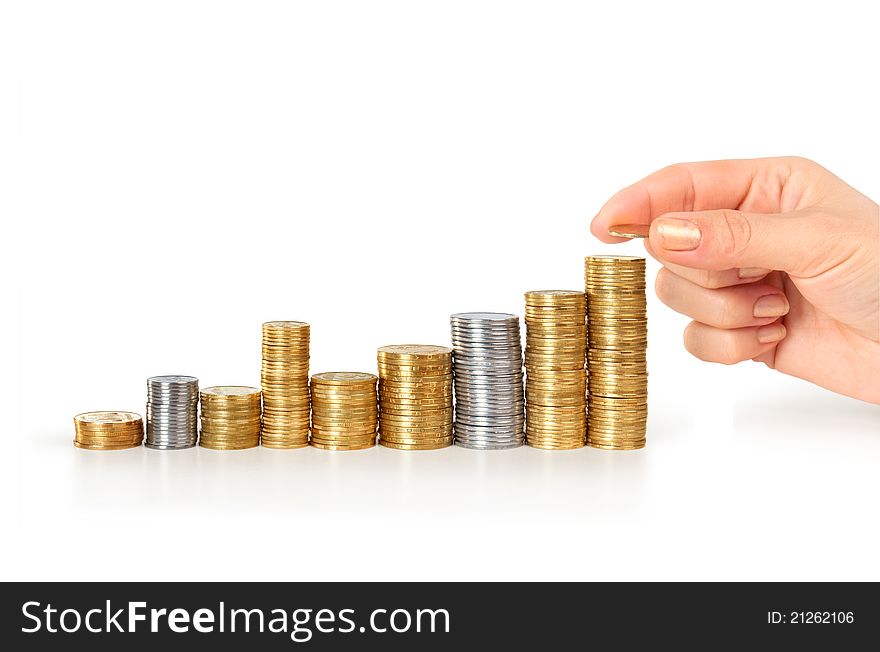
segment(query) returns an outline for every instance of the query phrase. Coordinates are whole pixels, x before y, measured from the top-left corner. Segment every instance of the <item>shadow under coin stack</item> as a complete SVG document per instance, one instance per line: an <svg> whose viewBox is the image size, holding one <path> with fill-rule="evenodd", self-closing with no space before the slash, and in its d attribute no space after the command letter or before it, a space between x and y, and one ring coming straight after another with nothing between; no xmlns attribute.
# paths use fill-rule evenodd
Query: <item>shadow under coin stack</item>
<svg viewBox="0 0 880 652"><path fill-rule="evenodd" d="M586 300L584 292L553 290L525 292L526 349L525 354L526 382L526 438L529 446L546 449L576 449L584 446L586 433Z"/></svg>
<svg viewBox="0 0 880 652"><path fill-rule="evenodd" d="M452 333L455 395L455 445L475 449L505 449L521 446L523 442L524 410L522 347L518 316L504 313L473 312L455 314L450 317Z"/></svg>
<svg viewBox="0 0 880 652"><path fill-rule="evenodd" d="M74 417L75 433L74 445L79 448L94 450L119 450L140 446L144 437L144 428L141 416L133 412L121 411L97 411L79 414Z"/></svg>
<svg viewBox="0 0 880 652"><path fill-rule="evenodd" d="M375 445L378 422L377 376L368 373L354 372L327 372L313 375L311 381L312 411L312 427L310 444L317 448L329 450L361 450Z"/></svg>
<svg viewBox="0 0 880 652"><path fill-rule="evenodd" d="M255 447L260 444L261 418L260 390L254 387L238 386L216 386L203 389L200 393L201 403L201 434L199 445L203 447L218 450L235 450Z"/></svg>
<svg viewBox="0 0 880 652"><path fill-rule="evenodd" d="M290 449L303 447L308 445L310 422L309 371L309 353L310 327L307 323L295 321L273 321L262 324L262 359L261 382L263 398L263 422L262 445L269 448Z"/></svg>
<svg viewBox="0 0 880 652"><path fill-rule="evenodd" d="M587 444L592 447L615 450L629 450L643 448L646 442L647 402L647 326L644 257L608 256L589 256L585 260L585 280L588 316L588 342L587 361L589 390Z"/></svg>
<svg viewBox="0 0 880 652"><path fill-rule="evenodd" d="M146 439L145 445L150 448L168 450L189 448L195 446L198 436L198 402L199 396L198 381L195 377L176 375L150 377L147 382Z"/></svg>
<svg viewBox="0 0 880 652"><path fill-rule="evenodd" d="M380 407L379 424L379 443L385 447L409 450L439 449L453 444L452 350L446 347L429 345L391 345L378 348L379 394Z"/></svg>

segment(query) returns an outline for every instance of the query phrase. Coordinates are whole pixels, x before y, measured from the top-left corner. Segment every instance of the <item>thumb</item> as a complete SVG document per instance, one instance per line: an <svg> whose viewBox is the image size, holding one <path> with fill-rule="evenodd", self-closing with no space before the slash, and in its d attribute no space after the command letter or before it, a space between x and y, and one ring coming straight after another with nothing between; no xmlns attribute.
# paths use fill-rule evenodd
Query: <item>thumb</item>
<svg viewBox="0 0 880 652"><path fill-rule="evenodd" d="M652 221L649 236L652 250L664 261L698 269L721 270L736 268L759 268L782 271L801 276L821 272L810 268L821 263L821 254L829 236L826 222L800 211L782 214L750 213L729 209L707 211L666 213Z"/></svg>

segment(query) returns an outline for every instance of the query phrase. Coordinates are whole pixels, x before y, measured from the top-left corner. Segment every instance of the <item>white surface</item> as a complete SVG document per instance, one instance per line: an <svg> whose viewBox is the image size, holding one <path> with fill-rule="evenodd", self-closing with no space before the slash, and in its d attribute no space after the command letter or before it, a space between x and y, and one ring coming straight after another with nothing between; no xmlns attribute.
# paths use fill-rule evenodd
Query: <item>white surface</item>
<svg viewBox="0 0 880 652"><path fill-rule="evenodd" d="M378 345L405 342L447 343L449 313L472 309L522 311L522 291L546 287L581 288L583 255L602 251L639 252L638 243L615 248L591 240L586 222L612 192L663 165L683 160L789 154L813 157L877 200L875 24L860 2L812 3L411 3L21 3L5 3L0 11L0 207L4 225L6 300L4 397L17 396L16 423L3 425L1 577L20 579L438 579L591 578L880 579L878 501L880 489L880 407L838 397L753 363L727 368L697 362L679 344L685 320L650 298L650 445L639 453L445 450L434 452L209 451L93 453L72 447L72 414L90 409L143 409L146 377L163 373L195 374L203 384L259 383L260 323L269 319L303 319L312 322L312 370L373 370Z"/></svg>

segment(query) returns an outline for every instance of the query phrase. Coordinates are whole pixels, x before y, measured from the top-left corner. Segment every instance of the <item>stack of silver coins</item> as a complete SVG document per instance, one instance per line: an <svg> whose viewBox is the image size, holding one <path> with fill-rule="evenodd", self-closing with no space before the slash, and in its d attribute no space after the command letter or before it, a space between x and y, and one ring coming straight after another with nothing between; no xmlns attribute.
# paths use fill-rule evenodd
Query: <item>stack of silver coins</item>
<svg viewBox="0 0 880 652"><path fill-rule="evenodd" d="M514 314L483 312L455 313L451 318L455 399L455 420L454 424L455 444L472 449L503 449L521 446L524 438L524 414L523 365L519 318Z"/></svg>
<svg viewBox="0 0 880 652"><path fill-rule="evenodd" d="M190 376L174 375L150 377L147 382L146 431L146 446L155 449L180 449L193 447L197 443L198 433L198 406L199 394L198 379Z"/></svg>

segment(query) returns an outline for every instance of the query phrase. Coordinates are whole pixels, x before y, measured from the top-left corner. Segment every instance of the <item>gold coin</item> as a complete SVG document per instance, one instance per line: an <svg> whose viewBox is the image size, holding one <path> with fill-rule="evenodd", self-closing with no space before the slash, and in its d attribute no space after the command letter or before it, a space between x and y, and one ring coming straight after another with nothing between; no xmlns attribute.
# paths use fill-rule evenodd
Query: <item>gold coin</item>
<svg viewBox="0 0 880 652"><path fill-rule="evenodd" d="M355 444L340 444L320 443L314 440L309 443L313 447L324 450L337 451L347 451L362 450L374 447L375 443L374 441L365 443Z"/></svg>
<svg viewBox="0 0 880 652"><path fill-rule="evenodd" d="M406 344L402 345L389 345L383 346L378 349L378 353L380 357L384 356L396 359L407 358L427 359L440 358L451 356L452 352L451 348L442 346L413 344Z"/></svg>
<svg viewBox="0 0 880 652"><path fill-rule="evenodd" d="M608 228L608 233L613 236L628 238L647 238L650 231L650 224L621 224L619 225L613 225Z"/></svg>
<svg viewBox="0 0 880 652"><path fill-rule="evenodd" d="M74 418L74 426L75 432L74 445L79 448L94 450L120 450L139 446L143 441L144 434L142 418L137 413L126 411L97 411L77 414Z"/></svg>
<svg viewBox="0 0 880 652"><path fill-rule="evenodd" d="M339 385L347 385L370 384L378 381L378 377L374 374L362 372L324 372L312 375L312 382L318 381L320 384Z"/></svg>
<svg viewBox="0 0 880 652"><path fill-rule="evenodd" d="M420 443L399 443L387 440L380 439L378 443L382 446L402 450L433 450L448 447L453 444L453 437L448 437L436 442Z"/></svg>

